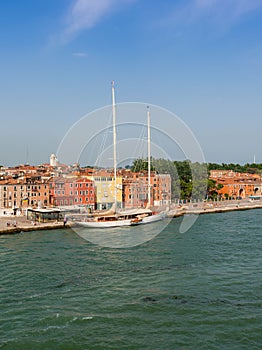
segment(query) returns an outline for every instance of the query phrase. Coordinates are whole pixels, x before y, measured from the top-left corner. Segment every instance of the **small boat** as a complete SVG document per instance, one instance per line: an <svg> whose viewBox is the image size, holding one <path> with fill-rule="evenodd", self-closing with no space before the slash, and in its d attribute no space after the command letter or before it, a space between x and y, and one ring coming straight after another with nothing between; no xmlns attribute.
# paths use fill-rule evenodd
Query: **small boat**
<svg viewBox="0 0 262 350"><path fill-rule="evenodd" d="M142 221L144 219L137 217L133 219L132 219L130 223L132 225L130 226L139 225Z"/></svg>

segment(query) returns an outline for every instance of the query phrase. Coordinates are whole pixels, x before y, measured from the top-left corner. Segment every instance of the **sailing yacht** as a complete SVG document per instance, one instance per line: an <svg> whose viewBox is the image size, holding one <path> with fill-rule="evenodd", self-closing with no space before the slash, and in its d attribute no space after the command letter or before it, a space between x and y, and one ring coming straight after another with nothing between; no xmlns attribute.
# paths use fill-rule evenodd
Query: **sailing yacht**
<svg viewBox="0 0 262 350"><path fill-rule="evenodd" d="M117 211L117 185L116 178L117 180L116 139L116 114L115 97L114 82L112 82L112 108L113 130L113 138L114 172L114 203L111 209L103 212L98 213L94 213L86 218L84 221L76 221L77 224L84 227L103 228L126 226L131 226L150 223L158 221L164 219L166 216L166 212L159 212L155 213L150 209L151 197L151 186L150 182L151 170L150 138L150 114L149 107L147 107L147 117L148 159L148 203L146 208L142 208L125 210Z"/></svg>

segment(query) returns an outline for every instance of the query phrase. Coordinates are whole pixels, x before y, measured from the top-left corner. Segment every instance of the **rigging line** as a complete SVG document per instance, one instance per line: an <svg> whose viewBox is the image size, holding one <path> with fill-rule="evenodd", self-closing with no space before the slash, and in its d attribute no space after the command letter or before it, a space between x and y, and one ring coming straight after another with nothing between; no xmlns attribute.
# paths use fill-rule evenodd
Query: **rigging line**
<svg viewBox="0 0 262 350"><path fill-rule="evenodd" d="M99 137L97 141L99 144L97 148L97 154L96 163L98 163L102 161L101 156L104 152L106 148L108 141L111 146L111 140L109 140L109 134L113 132L111 131L112 123L111 124L112 117L112 111L110 111L109 115L108 113L108 118L105 130L104 131L102 134L102 139L100 143ZM111 136L110 137L111 139Z"/></svg>
<svg viewBox="0 0 262 350"><path fill-rule="evenodd" d="M140 134L137 140L136 145L133 152L133 157L134 161L136 158L144 158L146 153L145 145L146 135L146 124L140 126Z"/></svg>

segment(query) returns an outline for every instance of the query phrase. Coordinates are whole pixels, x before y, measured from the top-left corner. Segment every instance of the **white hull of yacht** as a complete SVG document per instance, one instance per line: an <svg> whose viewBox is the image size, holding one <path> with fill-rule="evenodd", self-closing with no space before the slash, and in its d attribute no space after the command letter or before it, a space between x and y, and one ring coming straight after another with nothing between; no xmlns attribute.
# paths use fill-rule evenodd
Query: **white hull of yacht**
<svg viewBox="0 0 262 350"><path fill-rule="evenodd" d="M79 225L83 227L96 228L110 228L115 227L132 226L144 224L147 224L155 222L162 220L166 217L166 212L162 212L155 214L146 216L142 218L123 219L109 220L101 221L97 221L94 219L89 219L86 221L80 221L74 222L78 225Z"/></svg>
<svg viewBox="0 0 262 350"><path fill-rule="evenodd" d="M81 222L76 222L76 224L77 224L84 227L95 228L108 228L115 227L130 226L132 225L131 221L133 221L130 219L126 219L128 220L121 220L105 221L101 221L89 220Z"/></svg>
<svg viewBox="0 0 262 350"><path fill-rule="evenodd" d="M155 222L163 220L166 216L166 212L162 212L149 216L147 216L143 218L141 224L146 224Z"/></svg>

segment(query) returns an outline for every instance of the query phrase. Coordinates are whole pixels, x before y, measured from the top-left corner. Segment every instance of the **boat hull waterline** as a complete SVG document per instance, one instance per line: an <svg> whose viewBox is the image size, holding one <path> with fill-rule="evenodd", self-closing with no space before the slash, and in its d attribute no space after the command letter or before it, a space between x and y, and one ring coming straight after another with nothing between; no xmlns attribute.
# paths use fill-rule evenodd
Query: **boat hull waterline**
<svg viewBox="0 0 262 350"><path fill-rule="evenodd" d="M141 218L123 219L119 220L119 219L115 220L95 221L96 220L78 221L74 223L76 224L83 227L98 228L104 228L130 226L134 226L138 225L147 224L163 220L166 216L166 212L161 212L156 214L149 216L144 217L140 219Z"/></svg>

